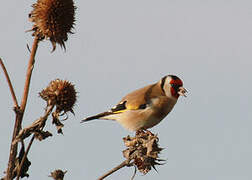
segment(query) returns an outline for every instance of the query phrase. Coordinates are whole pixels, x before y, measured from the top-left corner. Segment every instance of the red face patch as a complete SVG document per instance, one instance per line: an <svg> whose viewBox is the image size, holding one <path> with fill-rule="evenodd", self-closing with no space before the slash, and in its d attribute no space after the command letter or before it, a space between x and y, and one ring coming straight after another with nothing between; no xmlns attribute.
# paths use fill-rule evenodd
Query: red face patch
<svg viewBox="0 0 252 180"><path fill-rule="evenodd" d="M174 80L173 78L170 82L170 84L180 85L178 86L183 86L183 82L179 79L178 78Z"/></svg>
<svg viewBox="0 0 252 180"><path fill-rule="evenodd" d="M179 96L178 92L177 94L179 87L183 86L183 82L178 78L176 79L172 79L170 82L171 86L171 90L170 88L172 96L176 97L177 99Z"/></svg>

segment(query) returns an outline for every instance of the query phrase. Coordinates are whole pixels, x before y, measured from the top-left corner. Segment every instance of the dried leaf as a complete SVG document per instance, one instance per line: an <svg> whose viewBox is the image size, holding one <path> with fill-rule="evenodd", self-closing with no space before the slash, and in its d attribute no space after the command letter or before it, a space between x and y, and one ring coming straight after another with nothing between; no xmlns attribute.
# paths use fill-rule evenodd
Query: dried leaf
<svg viewBox="0 0 252 180"><path fill-rule="evenodd" d="M13 174L14 174L13 177L15 178L17 176L17 172L20 164L23 158L25 151L25 149L23 145L20 150L19 154L15 161L15 168ZM29 177L29 174L27 173L31 164L32 163L28 160L27 156L24 161L23 165L20 171L20 176L21 178L25 177Z"/></svg>
<svg viewBox="0 0 252 180"><path fill-rule="evenodd" d="M61 123L60 119L59 121L59 117L58 113L55 112L52 114L53 118L52 124L55 124L57 129L57 132L61 134L63 134L62 127L63 129L64 125L65 124Z"/></svg>
<svg viewBox="0 0 252 180"><path fill-rule="evenodd" d="M53 135L52 134L52 133L48 132L50 131L45 131L39 130L41 131L36 131L34 134L36 139L40 140L41 141Z"/></svg>

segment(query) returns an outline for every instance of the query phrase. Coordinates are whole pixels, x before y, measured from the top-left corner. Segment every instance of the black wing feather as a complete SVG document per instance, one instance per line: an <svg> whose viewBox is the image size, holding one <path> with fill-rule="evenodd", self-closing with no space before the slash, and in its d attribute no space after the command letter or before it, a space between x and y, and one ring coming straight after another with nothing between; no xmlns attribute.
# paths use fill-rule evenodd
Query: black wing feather
<svg viewBox="0 0 252 180"><path fill-rule="evenodd" d="M81 121L81 123L84 122L91 121L89 120L99 119L99 118L113 114L118 111L120 111L126 109L126 101L122 102L117 105L113 108L112 107L111 111L107 111L107 112L100 113L96 115L88 117L85 119Z"/></svg>
<svg viewBox="0 0 252 180"><path fill-rule="evenodd" d="M109 112L105 112L92 116L88 117L85 119L81 121L81 123L84 122L90 121L91 120L98 119L105 116L113 114L113 112L107 111Z"/></svg>
<svg viewBox="0 0 252 180"><path fill-rule="evenodd" d="M119 111L127 109L126 108L126 102L128 101L124 101L118 104L110 110L113 112L115 112Z"/></svg>

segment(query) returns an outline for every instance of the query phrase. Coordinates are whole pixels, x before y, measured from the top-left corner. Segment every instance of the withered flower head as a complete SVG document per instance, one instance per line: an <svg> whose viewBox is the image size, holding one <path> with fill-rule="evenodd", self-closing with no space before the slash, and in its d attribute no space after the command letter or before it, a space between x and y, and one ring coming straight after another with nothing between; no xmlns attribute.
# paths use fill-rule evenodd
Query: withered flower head
<svg viewBox="0 0 252 180"><path fill-rule="evenodd" d="M72 30L75 20L75 11L76 7L74 5L73 0L37 0L37 2L36 3L32 5L33 9L29 15L29 17L30 21L34 23L32 30L34 31L33 36L37 36L40 40L45 39L45 38L50 40L53 46L53 52L56 48L56 43L57 43L62 47L65 49L65 45L64 42L67 41L68 37L68 33L73 33Z"/></svg>
<svg viewBox="0 0 252 180"><path fill-rule="evenodd" d="M158 144L158 140L159 140L157 136L148 131L146 132L142 131L138 133L137 133L135 137L132 137L128 136L124 138L123 138L125 145L127 149L123 151L123 153L124 157L135 164L139 171L143 173L143 174L147 174L151 169L153 167L156 171L155 165L163 165L159 162L164 160L158 158L159 153L161 152L162 148L160 148Z"/></svg>
<svg viewBox="0 0 252 180"><path fill-rule="evenodd" d="M56 112L59 113L63 111L63 113L65 113L69 111L73 113L73 107L76 101L76 93L73 83L72 85L69 81L57 79L52 81L51 81L49 85L39 93L40 97L47 101L48 106L49 105L55 105L56 107Z"/></svg>
<svg viewBox="0 0 252 180"><path fill-rule="evenodd" d="M64 176L67 172L68 171L64 171L63 173L63 171L59 169L57 170L56 170L50 173L52 174L48 176L51 177L55 180L63 180Z"/></svg>

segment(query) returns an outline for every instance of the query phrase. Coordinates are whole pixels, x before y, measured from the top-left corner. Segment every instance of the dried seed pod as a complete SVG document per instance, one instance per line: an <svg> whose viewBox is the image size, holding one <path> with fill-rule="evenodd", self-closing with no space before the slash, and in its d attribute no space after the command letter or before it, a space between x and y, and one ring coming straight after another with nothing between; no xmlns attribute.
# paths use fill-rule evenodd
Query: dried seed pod
<svg viewBox="0 0 252 180"><path fill-rule="evenodd" d="M148 131L146 132L142 131L137 133L135 137L132 137L128 136L124 138L123 138L125 145L127 149L123 151L123 153L124 157L130 161L133 161L136 166L140 172L144 174L148 173L151 169L151 167L155 169L155 165L162 165L162 164L158 162L163 161L165 161L158 158L159 153L161 152L162 148L160 148L158 144L158 140L159 140L157 136Z"/></svg>
<svg viewBox="0 0 252 180"><path fill-rule="evenodd" d="M33 9L29 15L29 17L30 21L34 23L32 30L34 31L33 36L37 36L40 40L45 39L49 39L51 42L53 46L53 52L56 48L56 43L57 43L62 47L65 49L65 43L63 42L67 41L68 37L68 33L73 33L72 30L74 25L75 19L75 11L76 7L74 5L73 0L37 0L37 2L36 3L32 5Z"/></svg>
<svg viewBox="0 0 252 180"><path fill-rule="evenodd" d="M42 98L46 101L48 105L56 105L56 112L59 113L63 111L63 113L65 113L69 111L73 113L73 108L75 104L76 100L76 92L73 84L72 84L68 81L57 79L52 81L51 81L47 88L43 89L39 94L41 98Z"/></svg>

